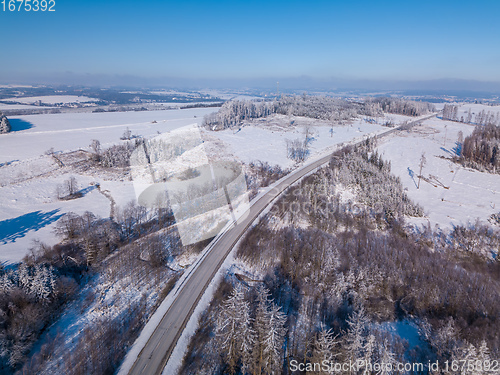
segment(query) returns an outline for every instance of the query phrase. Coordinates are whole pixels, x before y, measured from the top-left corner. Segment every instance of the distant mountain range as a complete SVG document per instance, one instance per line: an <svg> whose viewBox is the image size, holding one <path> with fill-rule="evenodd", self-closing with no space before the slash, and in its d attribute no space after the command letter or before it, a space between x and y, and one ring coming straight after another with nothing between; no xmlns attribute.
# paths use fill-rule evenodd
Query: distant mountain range
<svg viewBox="0 0 500 375"><path fill-rule="evenodd" d="M165 87L191 89L244 89L242 88L276 91L278 81L280 91L295 90L332 90L336 91L349 90L387 90L452 91L474 91L500 94L500 82L448 78L444 79L414 80L350 79L336 77L318 78L307 76L283 77L229 78L195 78L163 77L143 77L131 75L91 74L82 74L70 72L66 72L49 75L28 77L22 76L9 78L0 76L0 83L9 84L40 84L106 86L152 87Z"/></svg>

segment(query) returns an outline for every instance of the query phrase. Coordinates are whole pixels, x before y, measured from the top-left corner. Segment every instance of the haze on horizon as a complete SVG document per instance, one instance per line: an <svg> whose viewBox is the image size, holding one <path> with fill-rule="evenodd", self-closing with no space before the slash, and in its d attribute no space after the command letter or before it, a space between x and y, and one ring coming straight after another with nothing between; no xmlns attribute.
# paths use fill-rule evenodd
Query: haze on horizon
<svg viewBox="0 0 500 375"><path fill-rule="evenodd" d="M56 0L56 12L0 12L0 27L4 36L2 43L5 54L0 65L0 83L67 83L142 84L154 82L181 84L200 82L210 85L236 83L249 85L284 79L294 82L375 87L382 86L428 85L439 87L440 82L452 87L494 89L500 81L498 38L500 34L500 24L496 21L500 10L500 2L494 0L466 1L354 1L259 1L245 2L217 1L211 3L193 0L177 1L101 1L93 0L74 2Z"/></svg>

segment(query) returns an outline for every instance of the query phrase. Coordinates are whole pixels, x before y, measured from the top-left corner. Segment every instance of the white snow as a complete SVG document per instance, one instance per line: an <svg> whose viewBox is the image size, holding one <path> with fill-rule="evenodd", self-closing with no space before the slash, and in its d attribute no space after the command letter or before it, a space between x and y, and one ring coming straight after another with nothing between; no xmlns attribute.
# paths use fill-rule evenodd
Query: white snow
<svg viewBox="0 0 500 375"><path fill-rule="evenodd" d="M421 347L425 347L427 344L421 339L418 325L413 322L408 320L402 321L397 321L378 323L372 323L372 328L377 330L384 331L393 335L397 335L408 342L409 350L417 346Z"/></svg>
<svg viewBox="0 0 500 375"><path fill-rule="evenodd" d="M85 96L65 95L48 95L46 96L22 97L14 97L1 100L21 103L32 104L39 102L46 104L60 104L81 103L94 102L101 101L98 99Z"/></svg>
<svg viewBox="0 0 500 375"><path fill-rule="evenodd" d="M454 155L459 130L463 132L464 137L472 133L474 126L456 122L446 121L436 118L424 121L423 125L414 127L411 132L399 132L382 140L378 150L386 161L390 159L393 173L400 177L403 185L407 190L408 195L413 201L422 205L426 214L426 218L413 218L409 221L419 225L429 223L433 226L438 225L443 229L451 229L456 225L473 222L478 218L483 221L487 220L490 215L500 211L500 175L464 168L448 159ZM420 158L424 151L427 162L422 171L422 175L426 177L433 176L448 189L435 182L436 187L423 180L419 183L421 188L417 190ZM480 108L487 110L492 107L482 105Z"/></svg>
<svg viewBox="0 0 500 375"><path fill-rule="evenodd" d="M46 106L42 107L33 105L23 104L12 104L0 103L0 110L10 110L27 109L31 109L54 108L52 107Z"/></svg>
<svg viewBox="0 0 500 375"><path fill-rule="evenodd" d="M92 138L99 138L103 144L117 144L127 126L134 133L148 136L186 125L201 122L203 115L215 109L191 109L166 111L88 114L90 113L20 116L19 118L33 123L35 127L27 130L0 135L0 262L11 263L20 261L28 252L34 240L40 240L52 246L60 240L53 232L55 221L67 212L81 214L88 210L102 217L108 217L110 213L110 201L95 189L91 190L82 198L66 201L56 200L56 188L74 174L80 187L92 189L91 183L98 182L103 190L109 190L118 207L123 206L136 198L132 181L110 181L104 176L83 176L60 169L53 159L47 155L39 156L52 146L56 151L87 148ZM152 124L153 119L158 123Z"/></svg>
<svg viewBox="0 0 500 375"><path fill-rule="evenodd" d="M118 143L120 138L128 126L133 134L138 134L146 137L194 123L201 124L204 115L217 109L211 108L206 109L198 108L194 109L155 111L125 112L97 113L72 113L17 116L8 117L15 131L16 120L22 121L23 128L31 126L31 128L0 135L0 163L18 159L20 160L39 156L52 147L57 151L66 151L82 148L87 149L92 139L99 139L102 145Z"/></svg>
<svg viewBox="0 0 500 375"><path fill-rule="evenodd" d="M79 199L61 201L56 199L56 187L74 174L61 174L42 178L35 178L24 181L20 184L11 184L1 187L0 202L0 263L11 263L19 262L29 251L35 239L51 245L61 241L53 232L56 221L67 212L74 212L81 215L86 211L90 211L102 217L108 217L110 212L110 201L89 184L96 179L86 176L78 176L77 181L81 188L89 188L89 192Z"/></svg>
<svg viewBox="0 0 500 375"><path fill-rule="evenodd" d="M42 154L52 146L56 152L88 148L92 139L99 139L103 147L120 142L120 138L127 126L133 133L148 137L191 124L200 124L204 115L217 109L199 109L135 112L51 114L12 117L32 124L32 128L0 136L0 185L2 189L0 196L0 226L4 233L0 237L0 262L16 262L22 259L32 245L33 240L38 239L51 245L59 241L53 232L56 219L70 211L80 214L87 210L106 218L109 214L110 202L97 191L90 191L84 198L68 201L58 201L55 196L56 187L71 175L68 171L62 171L51 157ZM312 119L296 118L297 126L289 127L289 118L277 118L266 124L244 126L241 131L203 132L205 150L212 154L211 158L227 158L229 153L234 159L248 162L259 160L288 167L294 166L294 162L286 157L286 139L304 138L304 126L317 123ZM332 127L323 123L311 126L310 158L314 158L341 143L383 131L387 128L358 119L350 125ZM81 188L89 188L94 181L100 183L103 190L109 190L118 208L137 198L131 181L114 181L111 177L95 176L76 176ZM16 225L22 226L16 230Z"/></svg>
<svg viewBox="0 0 500 375"><path fill-rule="evenodd" d="M351 125L334 125L332 134L332 126L320 121L295 117L296 124L289 126L290 118L285 116L273 116L274 120L268 121L263 120L249 126L244 126L240 129L228 129L211 134L230 145L230 149L236 157L246 163L257 161L267 162L272 165L277 164L284 168L292 167L296 163L287 157L287 151L286 140L305 139L304 128L309 125L312 133L312 139L309 145L309 159L323 153L339 144L377 134L389 129L380 125L368 123L361 119L356 119ZM387 116L393 118L398 125L402 120L393 115ZM405 120L409 118L402 116Z"/></svg>

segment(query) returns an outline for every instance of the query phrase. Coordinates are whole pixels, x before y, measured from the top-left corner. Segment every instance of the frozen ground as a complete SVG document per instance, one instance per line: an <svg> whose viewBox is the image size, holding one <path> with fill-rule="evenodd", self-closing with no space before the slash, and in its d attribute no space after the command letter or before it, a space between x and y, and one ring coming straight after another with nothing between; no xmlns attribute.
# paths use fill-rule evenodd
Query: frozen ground
<svg viewBox="0 0 500 375"><path fill-rule="evenodd" d="M465 120L467 116L466 116L469 110L470 109L473 116L484 110L485 112L500 113L500 105L493 106L481 104L469 103L453 103L459 105L458 115L458 119L459 119L463 116Z"/></svg>
<svg viewBox="0 0 500 375"><path fill-rule="evenodd" d="M55 244L59 240L53 232L56 221L67 212L83 213L88 210L102 217L108 217L110 212L110 201L95 188L95 183L99 183L102 190L108 190L115 201L118 208L137 198L130 177L121 177L101 171L91 171L83 175L76 175L79 187L87 190L83 198L67 201L59 201L56 197L56 187L76 173L69 168L61 168L53 158L43 154L52 147L57 152L87 149L92 139L99 139L103 147L120 142L119 138L127 127L135 134L150 137L185 125L200 124L204 115L217 109L197 109L137 112L53 114L12 117L14 127L22 125L26 128L0 137L0 262L19 262L29 250L35 240L40 240L48 244ZM231 130L220 132L203 132L205 150L211 159L232 158L246 162L259 160L288 167L295 165L286 155L286 139L304 138L304 127L311 125L310 157L325 151L337 144L387 129L360 119L349 125L332 127L325 123L303 118L294 118L295 125L290 127L290 117L278 116L268 122L260 121L250 126L244 126L238 133Z"/></svg>
<svg viewBox="0 0 500 375"><path fill-rule="evenodd" d="M229 149L237 158L246 163L257 161L267 162L272 165L278 164L283 168L291 167L296 163L287 157L286 140L305 139L305 130L308 126L310 130L309 157L313 157L325 152L336 145L350 141L354 139L359 139L388 130L388 128L377 124L367 122L361 118L355 120L352 124L344 125L336 125L332 128L331 124L326 121L290 116L275 115L268 119L260 119L238 129L229 129L213 133L225 143L229 145ZM409 119L408 117L395 115L386 115L386 120L390 119L397 124ZM383 123L385 120L378 118L379 124ZM291 120L294 124L290 125Z"/></svg>
<svg viewBox="0 0 500 375"><path fill-rule="evenodd" d="M385 159L391 161L393 173L399 176L411 199L423 206L426 214L425 218L410 220L416 224L425 224L429 222L433 226L438 225L443 229L451 229L456 225L474 221L478 218L485 222L490 215L500 211L500 176L465 168L449 160L456 153L458 132L462 130L464 137L473 132L474 126L434 118L424 122L421 126L414 127L411 132L400 132L383 139L378 149ZM419 189L417 189L421 154L425 152L426 164L421 172L423 176L429 179L434 184L421 180ZM477 110L496 108L492 107L475 105Z"/></svg>
<svg viewBox="0 0 500 375"><path fill-rule="evenodd" d="M41 107L39 106L23 104L10 104L0 103L0 110L8 110L27 109L40 109ZM54 108L52 107L44 106L43 108Z"/></svg>
<svg viewBox="0 0 500 375"><path fill-rule="evenodd" d="M0 263L19 262L33 245L33 240L40 240L49 244L56 244L59 240L53 232L55 221L68 212L82 214L88 210L99 216L108 217L110 213L110 201L95 188L93 183L101 183L101 190L109 190L118 207L123 206L136 198L132 182L127 179L121 181L113 176L99 175L77 175L66 168L60 168L53 158L42 153L53 146L56 151L67 151L82 148L86 149L93 138L100 139L104 146L119 143L119 138L128 126L133 133L150 136L182 126L201 122L203 115L215 109L190 109L184 110L154 111L150 112L90 113L40 115L13 117L13 123L17 119L32 124L31 129L0 135ZM56 197L56 188L72 175L76 176L80 189L86 189L83 198L60 202Z"/></svg>
<svg viewBox="0 0 500 375"><path fill-rule="evenodd" d="M26 97L15 97L2 100L9 101L21 103L32 104L39 102L46 104L56 104L63 103L61 104L80 103L95 102L99 101L99 99L87 97L88 96L63 95L50 95L46 96Z"/></svg>
<svg viewBox="0 0 500 375"><path fill-rule="evenodd" d="M95 113L74 113L52 114L17 116L9 117L14 132L0 135L0 163L18 159L21 160L40 156L53 146L55 151L65 151L88 147L92 139L99 139L102 145L117 143L127 127L135 134L139 134L146 137L162 132L168 131L178 127L195 123L201 123L203 116L217 109L211 108L205 109L199 108L195 109L155 111Z"/></svg>
<svg viewBox="0 0 500 375"><path fill-rule="evenodd" d="M24 181L20 184L11 184L0 187L0 263L19 262L33 245L33 240L37 239L52 245L60 240L53 232L55 222L67 212L74 212L82 215L86 210L102 217L108 217L110 213L110 201L90 184L96 180L88 176L77 176L77 180L84 193L83 198L65 201L61 201L56 198L56 187L74 174L63 173L52 175L42 178L34 178ZM115 191L125 195L123 185ZM107 188L107 184L103 183L103 189Z"/></svg>

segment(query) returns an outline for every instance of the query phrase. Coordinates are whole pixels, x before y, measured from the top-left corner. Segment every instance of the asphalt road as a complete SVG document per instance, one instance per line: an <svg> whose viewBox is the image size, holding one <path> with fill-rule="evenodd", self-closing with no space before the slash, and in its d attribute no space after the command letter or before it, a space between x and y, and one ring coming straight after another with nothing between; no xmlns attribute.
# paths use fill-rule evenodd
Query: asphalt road
<svg viewBox="0 0 500 375"><path fill-rule="evenodd" d="M235 244L264 209L279 195L288 187L298 180L322 165L329 162L331 155L327 155L294 171L281 180L277 185L255 201L251 202L249 215L245 215L243 219L213 241L211 248L197 266L180 287L177 296L137 358L129 373L134 375L139 374L146 375L161 374L179 338L198 302L212 279ZM386 136L400 129L395 128L378 135L378 138ZM413 126L437 114L435 114L413 122L408 125Z"/></svg>

